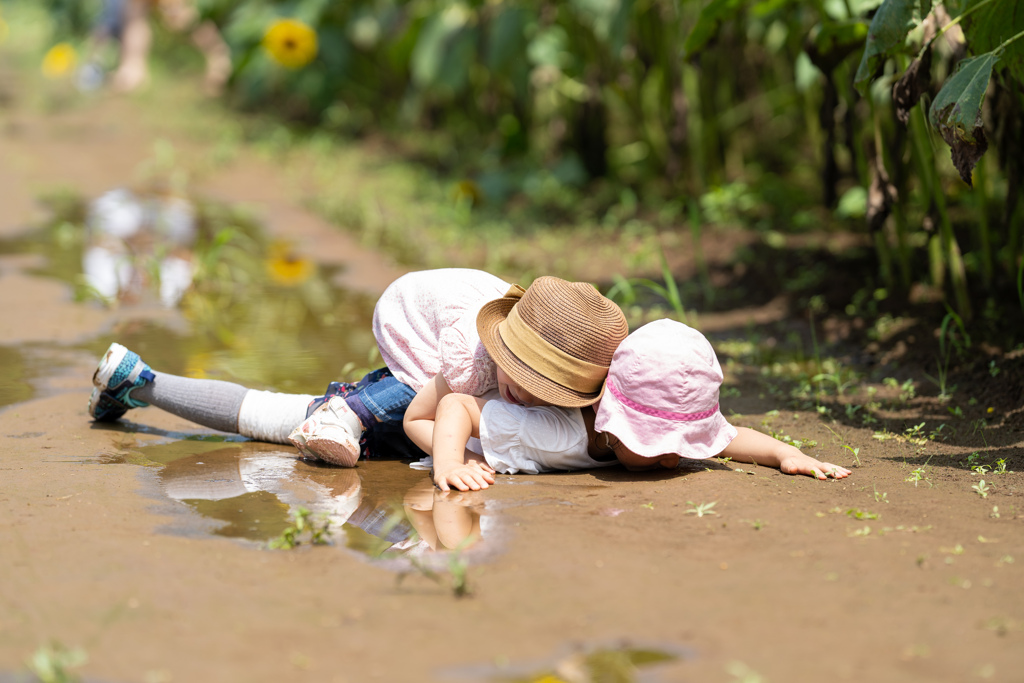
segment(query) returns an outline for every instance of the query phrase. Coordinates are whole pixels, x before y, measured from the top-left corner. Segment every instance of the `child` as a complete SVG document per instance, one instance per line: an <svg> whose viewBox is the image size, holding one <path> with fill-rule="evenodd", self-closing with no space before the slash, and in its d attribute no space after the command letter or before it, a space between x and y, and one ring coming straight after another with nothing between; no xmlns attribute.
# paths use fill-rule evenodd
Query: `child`
<svg viewBox="0 0 1024 683"><path fill-rule="evenodd" d="M435 455L433 477L436 484L446 491L449 483L463 490L482 488L493 482L493 469L482 456L463 452L471 432L486 439L482 450L487 451L512 444L505 452L515 458L530 458L530 451L537 449L535 460L556 460L560 466L591 466L585 447L578 448L586 433L579 409L599 401L611 357L628 330L620 309L589 284L567 282L551 277L541 277L524 293L513 292L482 307L476 323L481 341L495 363L499 396L504 403L451 393L440 377L418 394L409 407L404 420L406 435L424 451ZM464 405L476 406L476 421L470 428L465 421L466 412L458 409ZM443 410L445 429L435 429L435 418L441 418ZM490 414L483 415L484 427L479 426L485 404ZM531 425L524 429L523 424L528 417Z"/></svg>
<svg viewBox="0 0 1024 683"><path fill-rule="evenodd" d="M116 343L103 356L93 377L95 388L89 403L89 414L98 421L117 420L129 409L151 404L207 427L275 443L293 443L306 455L344 466L353 466L372 435L386 435L390 430L400 433L405 408L419 389L438 374L447 376L457 390L480 394L496 385L494 367L476 334L476 315L483 305L507 292L511 285L485 272L465 269L447 269L409 273L395 280L380 297L374 311L373 330L387 367L368 374L358 384L332 383L325 397L251 390L235 383L181 377L152 371L137 354Z"/></svg>
<svg viewBox="0 0 1024 683"><path fill-rule="evenodd" d="M595 428L623 466L635 470L677 466L681 458L702 459L718 456L730 458L734 461L774 467L788 474L801 474L823 479L828 477L843 478L851 473L845 468L819 461L804 454L798 449L752 429L730 425L719 410L719 388L723 380L720 364L708 340L697 331L679 322L663 319L641 327L626 339L616 352L606 383L606 392L596 413Z"/></svg>
<svg viewBox="0 0 1024 683"><path fill-rule="evenodd" d="M802 474L824 479L828 476L843 478L850 474L850 470L809 457L794 447L751 429L731 427L719 410L718 397L723 374L709 341L695 330L672 320L660 320L644 326L627 337L615 352L596 414L585 408L576 421L567 420L565 424L574 424L575 439L563 437L562 442L584 443L587 457L565 458L565 451L543 454L533 462L533 472L603 466L613 456L628 469L638 471L661 467L675 468L682 457L698 459L720 456L736 461L775 467L788 474ZM451 485L461 490L486 488L494 479L481 476L479 470L486 466L505 473L515 473L515 466L497 460L487 448L483 465L452 463L457 460L457 445L466 435L479 436L487 447L486 416L496 409L484 398L453 396L444 398L439 406L434 445L434 483L444 491ZM537 420L525 408L521 414L521 420Z"/></svg>

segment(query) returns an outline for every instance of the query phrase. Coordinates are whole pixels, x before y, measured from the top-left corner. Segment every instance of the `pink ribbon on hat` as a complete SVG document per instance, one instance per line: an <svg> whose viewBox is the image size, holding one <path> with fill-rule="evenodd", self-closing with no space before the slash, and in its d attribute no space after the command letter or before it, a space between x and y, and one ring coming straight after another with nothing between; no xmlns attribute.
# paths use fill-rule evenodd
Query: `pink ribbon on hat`
<svg viewBox="0 0 1024 683"><path fill-rule="evenodd" d="M716 403L714 407L708 410L696 413L678 413L647 407L633 401L622 394L615 386L610 377L606 381L606 387L617 399L625 405L641 413L668 420L677 421L696 421L705 419L712 416L719 411L719 404Z"/></svg>

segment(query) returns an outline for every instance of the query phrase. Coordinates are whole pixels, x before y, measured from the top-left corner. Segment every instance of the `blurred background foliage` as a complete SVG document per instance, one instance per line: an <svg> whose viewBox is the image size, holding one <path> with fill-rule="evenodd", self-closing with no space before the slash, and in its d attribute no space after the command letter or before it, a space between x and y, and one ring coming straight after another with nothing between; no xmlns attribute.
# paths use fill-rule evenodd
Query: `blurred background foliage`
<svg viewBox="0 0 1024 683"><path fill-rule="evenodd" d="M452 183L454 200L467 212L489 212L507 234L529 226L590 221L616 231L694 234L713 226L740 225L761 233L770 247L780 232L853 231L874 249L876 267L861 277L895 300L949 304L967 320L978 310L1024 309L1022 205L1018 200L1023 159L1024 6L1015 0L781 0L256 0L197 0L202 17L214 20L232 50L233 71L225 98L240 110L271 113L295 128L344 137L379 136ZM97 3L49 0L60 33L82 32ZM313 204L342 223L361 229L360 207L340 207L326 199ZM690 240L679 237L661 243L685 249Z"/></svg>

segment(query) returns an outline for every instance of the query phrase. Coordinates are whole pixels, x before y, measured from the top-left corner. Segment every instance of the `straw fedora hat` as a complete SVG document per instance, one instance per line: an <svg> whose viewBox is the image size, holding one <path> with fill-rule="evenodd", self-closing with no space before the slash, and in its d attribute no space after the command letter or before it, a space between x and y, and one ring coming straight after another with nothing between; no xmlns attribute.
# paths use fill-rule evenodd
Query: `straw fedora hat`
<svg viewBox="0 0 1024 683"><path fill-rule="evenodd" d="M494 361L509 377L536 397L557 406L580 407L591 405L599 400L603 392L605 378L615 350L628 333L628 325L620 308L587 283L565 281L555 277L539 277L526 291L516 285L503 297L485 304L477 317L477 327L483 344Z"/></svg>

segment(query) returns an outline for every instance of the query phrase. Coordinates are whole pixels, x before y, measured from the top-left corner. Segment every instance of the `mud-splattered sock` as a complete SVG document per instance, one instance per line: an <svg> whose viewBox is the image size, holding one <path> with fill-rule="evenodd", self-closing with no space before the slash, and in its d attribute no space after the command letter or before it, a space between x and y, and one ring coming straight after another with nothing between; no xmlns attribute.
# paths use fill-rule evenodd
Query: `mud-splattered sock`
<svg viewBox="0 0 1024 683"><path fill-rule="evenodd" d="M265 391L249 390L244 396L237 414L238 433L256 440L285 444L289 443L287 438L290 433L306 419L306 411L311 401L317 397L310 395L287 394Z"/></svg>
<svg viewBox="0 0 1024 683"><path fill-rule="evenodd" d="M224 381L190 378L154 372L154 379L142 386L132 390L132 398L139 399L173 414L209 428L238 434L239 413L240 407L249 389L240 385Z"/></svg>

